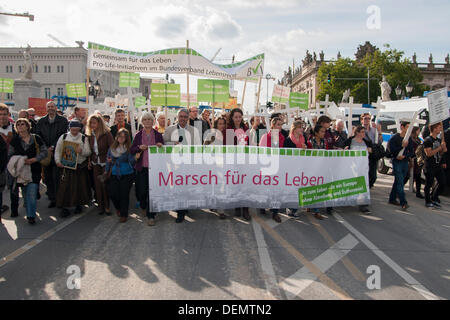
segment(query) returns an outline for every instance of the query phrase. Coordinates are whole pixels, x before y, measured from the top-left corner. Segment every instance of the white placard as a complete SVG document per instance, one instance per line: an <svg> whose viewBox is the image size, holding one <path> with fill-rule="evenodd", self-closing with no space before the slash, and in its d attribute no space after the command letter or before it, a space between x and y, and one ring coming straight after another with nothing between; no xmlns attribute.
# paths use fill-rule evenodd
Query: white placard
<svg viewBox="0 0 450 320"><path fill-rule="evenodd" d="M432 92L427 95L428 100L430 125L446 120L449 116L449 106L447 88L442 89L438 90Z"/></svg>

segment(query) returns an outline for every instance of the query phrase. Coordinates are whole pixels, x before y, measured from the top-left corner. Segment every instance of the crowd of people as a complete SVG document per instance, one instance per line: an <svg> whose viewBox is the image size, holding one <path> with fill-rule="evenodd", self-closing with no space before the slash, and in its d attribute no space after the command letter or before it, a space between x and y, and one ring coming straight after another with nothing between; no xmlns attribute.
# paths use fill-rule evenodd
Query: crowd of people
<svg viewBox="0 0 450 320"><path fill-rule="evenodd" d="M270 117L270 127L266 128L262 117L252 116L246 123L242 110L237 108L213 118L209 110L204 110L199 118L197 107L178 110L176 123L171 126L164 113L144 112L140 118L136 136L131 136L131 126L123 109L115 109L114 119L97 112L88 116L83 109L75 107L73 114L67 117L51 101L47 103L47 114L36 121L34 109L21 110L15 123L10 116L10 111L5 104L0 104L0 168L0 191L10 190L11 208L3 204L2 194L0 194L0 213L11 210L11 217L18 217L20 192L22 192L27 219L30 224L36 224L36 202L41 198L40 189L41 180L46 186L46 195L49 201L48 208L59 208L62 218L82 212L84 207L95 202L99 214L112 215L113 210L122 224L128 220L130 202L130 192L134 183L138 205L147 218L147 224L154 227L156 214L149 209L149 158L147 150L149 146L177 145L245 145L278 148L368 150L368 176L371 189L377 180L377 164L380 157L387 156L392 158L394 182L389 198L389 203L400 206L406 211L408 205L403 188L408 179L414 179L416 186L416 196L425 199L425 207L440 207L439 195L447 184L444 172L450 159L447 155L446 141L450 138L450 132L446 131L444 141L439 136L442 130L442 124L426 125L422 133L423 143L419 136L419 128L415 128L409 140L404 139L410 123L401 122L401 131L391 137L386 152L380 152L382 140L381 126L374 123L370 113L361 114L359 125L349 135L342 120L336 121L325 115L312 117L308 123L298 116L287 131L284 127L286 120L282 113L272 113ZM235 208L235 215L251 221L248 207ZM175 222L180 223L184 221L187 210L178 210ZM272 219L280 223L280 209L270 209ZM318 219L323 219L320 208L311 208L311 213ZM286 209L289 216L299 217L298 208ZM426 179L422 195L421 191L421 173L423 169ZM359 206L361 213L370 214L369 205ZM74 166L68 168L66 161L73 158ZM324 212L332 215L333 208L329 207ZM222 211L218 216L224 220L226 216ZM266 214L266 209L258 209L261 214ZM415 173L409 177L411 167ZM65 149L66 144L75 147ZM111 119L115 123L110 126ZM226 131L233 133L231 137Z"/></svg>

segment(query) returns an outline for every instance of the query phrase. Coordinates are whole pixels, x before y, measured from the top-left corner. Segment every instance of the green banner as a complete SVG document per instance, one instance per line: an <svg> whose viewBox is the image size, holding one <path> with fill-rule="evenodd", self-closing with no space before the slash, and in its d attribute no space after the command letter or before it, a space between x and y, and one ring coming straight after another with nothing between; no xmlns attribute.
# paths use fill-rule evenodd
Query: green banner
<svg viewBox="0 0 450 320"><path fill-rule="evenodd" d="M142 96L140 97L136 97L135 100L135 106L136 108L141 107L145 105L146 105L146 98Z"/></svg>
<svg viewBox="0 0 450 320"><path fill-rule="evenodd" d="M289 98L289 104L290 108L299 108L304 110L308 110L309 104L309 94L305 93L291 92Z"/></svg>
<svg viewBox="0 0 450 320"><path fill-rule="evenodd" d="M14 93L14 79L4 78L0 78L0 92L10 93Z"/></svg>
<svg viewBox="0 0 450 320"><path fill-rule="evenodd" d="M299 188L299 206L303 207L312 205L316 203L328 201L336 199L343 198L367 192L366 182L364 176L360 176L360 177L336 181L326 184L315 186L303 188Z"/></svg>
<svg viewBox="0 0 450 320"><path fill-rule="evenodd" d="M219 80L199 79L197 87L197 101L216 103L217 102L229 102L229 80Z"/></svg>
<svg viewBox="0 0 450 320"><path fill-rule="evenodd" d="M119 83L119 87L128 87L139 88L140 86L140 75L137 73L125 73L121 72L120 74Z"/></svg>
<svg viewBox="0 0 450 320"><path fill-rule="evenodd" d="M86 97L86 84L84 83L74 83L70 84L66 84L66 89L68 98L69 97Z"/></svg>
<svg viewBox="0 0 450 320"><path fill-rule="evenodd" d="M164 84L153 83L151 86L151 106L180 106L180 96L181 98L180 85L178 84Z"/></svg>

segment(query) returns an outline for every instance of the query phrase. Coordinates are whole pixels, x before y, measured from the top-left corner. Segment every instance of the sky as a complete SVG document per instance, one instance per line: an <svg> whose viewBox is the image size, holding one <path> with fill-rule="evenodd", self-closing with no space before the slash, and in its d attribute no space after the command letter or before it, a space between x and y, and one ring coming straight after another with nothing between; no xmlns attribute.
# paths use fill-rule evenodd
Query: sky
<svg viewBox="0 0 450 320"><path fill-rule="evenodd" d="M47 35L52 35L70 46L77 46L74 41L94 42L122 49L137 51L151 51L185 46L188 39L190 46L206 57L212 58L218 49L222 48L214 63L230 63L233 55L239 61L260 53L265 53L265 72L278 79L282 77L283 71L293 64L298 67L307 50L318 53L323 49L326 60L335 59L339 50L343 57L353 57L358 45L369 41L380 49L386 44L403 51L410 58L416 51L418 62L427 62L431 52L436 63L443 63L445 57L450 51L450 30L448 23L450 16L450 1L446 0L368 0L219 0L158 0L134 0L122 1L106 0L34 1L26 0L0 1L0 12L30 13L35 15L35 21L31 22L26 18L0 16L0 47L32 45L38 47L61 46ZM246 108L253 110L256 85L247 86ZM186 91L186 76L172 75L176 82L181 84L181 91ZM265 104L267 95L267 81L263 79L260 102ZM235 88L242 95L243 82L236 81ZM269 81L268 92L270 98L274 81ZM191 90L196 90L195 77L192 77Z"/></svg>

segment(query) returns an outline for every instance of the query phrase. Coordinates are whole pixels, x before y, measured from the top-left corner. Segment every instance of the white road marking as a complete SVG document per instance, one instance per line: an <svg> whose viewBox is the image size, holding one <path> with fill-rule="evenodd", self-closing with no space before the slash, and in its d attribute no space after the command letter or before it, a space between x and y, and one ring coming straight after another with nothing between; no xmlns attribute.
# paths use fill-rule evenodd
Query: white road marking
<svg viewBox="0 0 450 320"><path fill-rule="evenodd" d="M282 299L281 293L277 283L275 272L271 260L264 237L261 227L253 218L251 224L252 224L258 248L258 252L263 272L263 276L267 292L269 295L274 297L274 299Z"/></svg>
<svg viewBox="0 0 450 320"><path fill-rule="evenodd" d="M23 254L36 246L43 241L69 225L79 219L87 213L81 213L83 214L75 215L69 219L61 223L56 226L35 239L29 242L20 248L16 250L12 253L0 259L0 268L12 261L13 261Z"/></svg>
<svg viewBox="0 0 450 320"><path fill-rule="evenodd" d="M350 234L348 235L335 244L311 262L318 267L322 273L326 273L330 268L338 262L345 256L359 243L357 239ZM291 300L297 296L317 279L316 275L310 272L307 267L302 267L301 269L291 276L282 281L280 285L286 293L288 299Z"/></svg>
<svg viewBox="0 0 450 320"><path fill-rule="evenodd" d="M413 288L427 300L439 300L439 298L432 293L422 285L406 271L379 249L369 240L352 226L337 213L335 213L334 216L340 222L352 233L363 243L376 255L389 266L402 278Z"/></svg>

